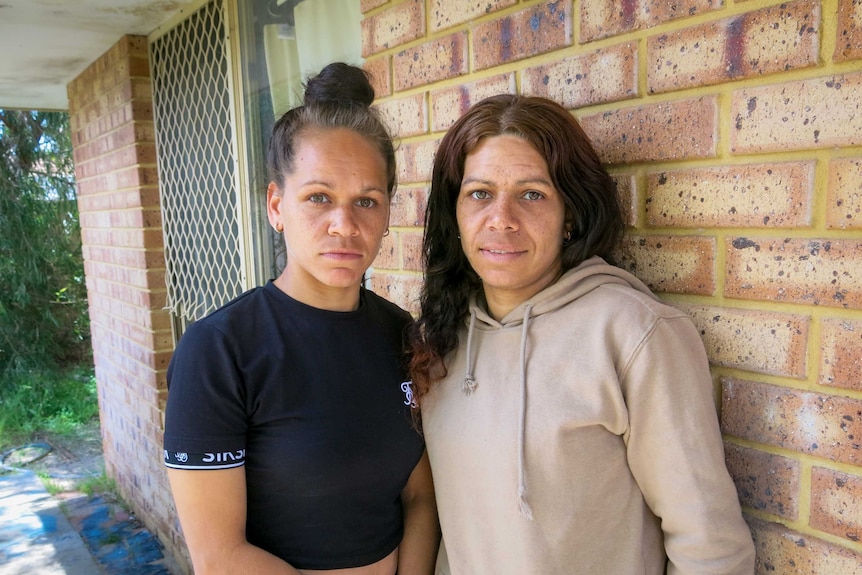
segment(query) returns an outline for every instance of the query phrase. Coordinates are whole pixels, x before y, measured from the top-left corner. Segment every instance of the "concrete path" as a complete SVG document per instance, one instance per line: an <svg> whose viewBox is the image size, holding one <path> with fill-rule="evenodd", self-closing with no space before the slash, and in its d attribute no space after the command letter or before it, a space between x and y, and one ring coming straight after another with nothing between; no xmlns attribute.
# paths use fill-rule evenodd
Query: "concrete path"
<svg viewBox="0 0 862 575"><path fill-rule="evenodd" d="M99 575L105 573L95 561L78 532L74 530L59 507L59 502L49 494L35 473L28 471L19 471L0 476L0 572L4 575Z"/></svg>

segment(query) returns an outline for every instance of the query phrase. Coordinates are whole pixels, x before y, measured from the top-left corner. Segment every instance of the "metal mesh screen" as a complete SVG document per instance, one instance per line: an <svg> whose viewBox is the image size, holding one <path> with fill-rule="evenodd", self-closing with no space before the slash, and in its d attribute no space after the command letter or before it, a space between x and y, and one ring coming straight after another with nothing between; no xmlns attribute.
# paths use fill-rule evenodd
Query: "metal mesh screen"
<svg viewBox="0 0 862 575"><path fill-rule="evenodd" d="M240 233L234 150L234 132L232 127L229 73L224 7L222 0L213 0L150 45L159 178L167 271L168 307L183 323L199 319L243 291L242 243Z"/></svg>

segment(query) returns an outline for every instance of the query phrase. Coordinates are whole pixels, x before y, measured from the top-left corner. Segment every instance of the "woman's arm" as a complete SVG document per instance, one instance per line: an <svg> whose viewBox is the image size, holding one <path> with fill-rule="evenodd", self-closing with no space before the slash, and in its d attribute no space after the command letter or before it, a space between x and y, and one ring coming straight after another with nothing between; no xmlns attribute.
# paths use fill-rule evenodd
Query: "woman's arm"
<svg viewBox="0 0 862 575"><path fill-rule="evenodd" d="M246 575L265 574L280 575L296 575L300 573L284 561L258 547L251 545L246 539L246 484L244 466L221 470L190 470L168 469L168 476L181 525L191 557L196 575L210 575L242 573Z"/></svg>
<svg viewBox="0 0 862 575"><path fill-rule="evenodd" d="M430 465L427 452L425 452L411 474L401 496L404 510L404 535L399 549L398 560L398 575L432 575L440 541L440 531Z"/></svg>

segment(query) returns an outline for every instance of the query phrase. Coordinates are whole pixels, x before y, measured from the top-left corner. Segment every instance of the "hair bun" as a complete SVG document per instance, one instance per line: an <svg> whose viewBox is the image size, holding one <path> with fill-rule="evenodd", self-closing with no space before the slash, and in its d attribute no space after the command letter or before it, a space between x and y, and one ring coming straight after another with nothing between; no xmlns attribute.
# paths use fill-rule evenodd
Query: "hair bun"
<svg viewBox="0 0 862 575"><path fill-rule="evenodd" d="M303 104L308 105L330 102L355 103L368 108L373 102L375 95L369 79L370 75L364 70L358 67L339 62L327 65L319 74L307 80Z"/></svg>

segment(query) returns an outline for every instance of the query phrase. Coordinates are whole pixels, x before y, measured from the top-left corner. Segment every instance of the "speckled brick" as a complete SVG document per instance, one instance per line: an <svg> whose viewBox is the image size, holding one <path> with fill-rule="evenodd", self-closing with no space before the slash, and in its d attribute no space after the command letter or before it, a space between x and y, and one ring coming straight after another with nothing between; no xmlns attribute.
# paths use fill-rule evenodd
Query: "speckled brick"
<svg viewBox="0 0 862 575"><path fill-rule="evenodd" d="M398 168L398 181L404 184L430 181L434 157L439 140L429 140L431 141L403 143L396 149L396 160Z"/></svg>
<svg viewBox="0 0 862 575"><path fill-rule="evenodd" d="M572 42L572 22L570 5L557 0L528 8L493 21L480 24L472 28L473 44L473 70L480 70L569 46Z"/></svg>
<svg viewBox="0 0 862 575"><path fill-rule="evenodd" d="M637 227L639 219L638 196L636 178L635 174L629 173L613 173L612 176L616 185L619 202L625 223L630 227Z"/></svg>
<svg viewBox="0 0 862 575"><path fill-rule="evenodd" d="M405 231L400 234L402 259L402 269L410 271L423 271L422 258L422 242L423 236L422 232Z"/></svg>
<svg viewBox="0 0 862 575"><path fill-rule="evenodd" d="M419 314L419 300L423 278L417 275L406 275L383 272L372 272L371 277L371 289L377 294L395 303L415 316Z"/></svg>
<svg viewBox="0 0 862 575"><path fill-rule="evenodd" d="M829 163L829 175L827 195L827 201L826 224L828 228L839 229L862 229L862 158L835 159Z"/></svg>
<svg viewBox="0 0 862 575"><path fill-rule="evenodd" d="M445 37L432 40L419 46L402 51L393 56L394 84L396 92L446 79L463 75L467 73L467 38L465 32L459 32Z"/></svg>
<svg viewBox="0 0 862 575"><path fill-rule="evenodd" d="M483 99L493 95L506 93L511 94L516 93L515 78L514 73L506 73L431 92L432 130L437 131L447 130L470 106Z"/></svg>
<svg viewBox="0 0 862 575"><path fill-rule="evenodd" d="M624 109L612 110L580 118L581 125L592 141L603 162L610 164L690 159L715 157L717 146L717 104L715 96L694 99L660 103Z"/></svg>
<svg viewBox="0 0 862 575"><path fill-rule="evenodd" d="M725 295L730 297L856 309L862 308L862 290L858 289L862 281L862 240L814 239L785 239L736 237L727 239L726 248L727 269L726 274Z"/></svg>
<svg viewBox="0 0 862 575"><path fill-rule="evenodd" d="M425 210L427 203L427 188L423 187L409 187L399 186L391 201L390 210L390 226L416 227L424 225Z"/></svg>
<svg viewBox="0 0 862 575"><path fill-rule="evenodd" d="M798 519L800 480L800 463L791 458L733 444L725 443L725 452L727 467L735 484L740 501L743 505L790 520Z"/></svg>
<svg viewBox="0 0 862 575"><path fill-rule="evenodd" d="M360 7L362 14L370 11L373 9L385 4L390 0L360 0Z"/></svg>
<svg viewBox="0 0 862 575"><path fill-rule="evenodd" d="M806 355L810 317L800 315L713 306L701 306L678 304L677 306L691 317L701 334L711 363L717 365L773 375L802 379L806 376Z"/></svg>
<svg viewBox="0 0 862 575"><path fill-rule="evenodd" d="M540 96L554 100L569 109L632 98L638 95L637 78L637 45L633 43L625 43L585 54L568 57L550 63L528 68L522 73L521 92L527 95Z"/></svg>
<svg viewBox="0 0 862 575"><path fill-rule="evenodd" d="M672 2L663 0L588 0L580 2L581 9L580 14L580 42L584 43L633 30L652 27L660 23L691 16L722 8L724 4L724 0L683 0Z"/></svg>
<svg viewBox="0 0 862 575"><path fill-rule="evenodd" d="M398 248L399 242L397 232L390 232L389 236L384 237L381 243L381 246L375 259L372 266L376 269L397 270L401 268Z"/></svg>
<svg viewBox="0 0 862 575"><path fill-rule="evenodd" d="M425 17L424 0L408 0L386 9L372 16L363 19L361 23L362 37L362 56L366 57L390 49L419 38L425 34Z"/></svg>
<svg viewBox="0 0 862 575"><path fill-rule="evenodd" d="M821 325L820 350L820 360L818 384L851 390L862 391L862 320L852 320L848 318L823 318Z"/></svg>
<svg viewBox="0 0 862 575"><path fill-rule="evenodd" d="M838 62L862 58L862 0L838 0L837 31L836 44L833 59Z"/></svg>
<svg viewBox="0 0 862 575"><path fill-rule="evenodd" d="M862 555L844 547L790 529L778 523L773 523L751 517L746 517L754 538L756 556L755 575L862 575Z"/></svg>
<svg viewBox="0 0 862 575"><path fill-rule="evenodd" d="M429 0L429 22L431 31L435 32L474 20L478 18L516 4L518 0Z"/></svg>
<svg viewBox="0 0 862 575"><path fill-rule="evenodd" d="M802 0L754 11L718 21L650 37L647 44L647 81L649 92L655 93L713 84L817 65L819 42L820 13L819 2Z"/></svg>
<svg viewBox="0 0 862 575"><path fill-rule="evenodd" d="M394 137L399 138L423 134L428 131L428 119L426 93L423 92L410 96L393 99L377 104L386 124L390 129Z"/></svg>
<svg viewBox="0 0 862 575"><path fill-rule="evenodd" d="M833 396L763 383L730 378L722 378L722 430L727 434L749 440L776 446L842 463L862 465L862 399Z"/></svg>
<svg viewBox="0 0 862 575"><path fill-rule="evenodd" d="M712 237L653 235L649 236L626 236L621 248L617 253L620 266L629 271L657 292L680 293L703 295L714 295L715 289L715 241Z"/></svg>
<svg viewBox="0 0 862 575"><path fill-rule="evenodd" d="M812 471L811 488L812 495L811 504L810 525L819 530L859 543L862 537L862 507L859 503L862 499L862 477L822 467L814 467Z"/></svg>
<svg viewBox="0 0 862 575"><path fill-rule="evenodd" d="M384 56L373 59L364 61L363 67L371 76L370 81L375 93L375 98L380 98L388 96L392 93L392 85L390 71L390 56Z"/></svg>
<svg viewBox="0 0 862 575"><path fill-rule="evenodd" d="M666 227L752 227L791 228L808 227L811 222L811 200L814 182L814 162L795 162L654 172L647 175L646 213L648 225Z"/></svg>
<svg viewBox="0 0 862 575"><path fill-rule="evenodd" d="M770 152L785 152L789 150L862 145L862 73L852 73L745 89L733 93L731 111L734 125L731 129L731 151L735 153Z"/></svg>

